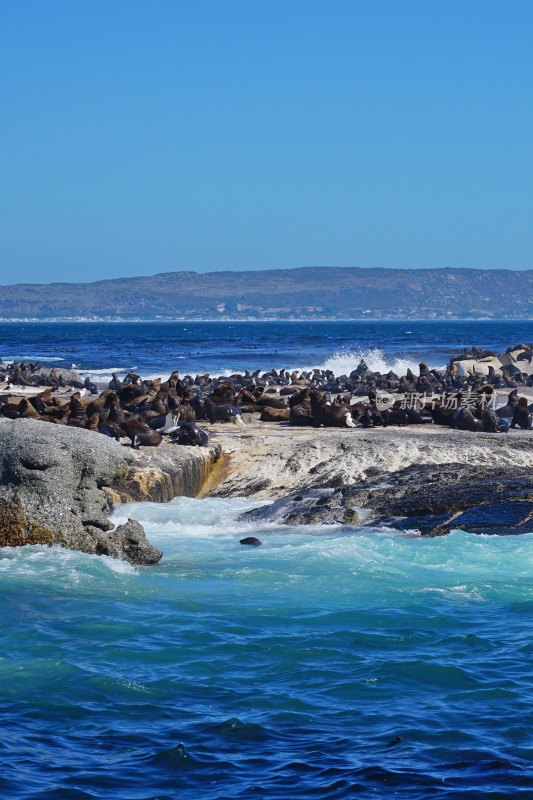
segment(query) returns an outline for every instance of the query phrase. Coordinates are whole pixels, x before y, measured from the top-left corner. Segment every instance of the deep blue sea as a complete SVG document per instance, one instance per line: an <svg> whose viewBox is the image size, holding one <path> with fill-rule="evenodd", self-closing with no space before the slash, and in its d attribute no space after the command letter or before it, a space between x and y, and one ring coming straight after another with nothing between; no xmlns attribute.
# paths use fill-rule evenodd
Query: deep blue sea
<svg viewBox="0 0 533 800"><path fill-rule="evenodd" d="M131 369L147 376L159 376L177 368L184 374L208 373L215 374L258 369L327 367L339 374L354 368L363 355L371 368L388 371L391 367L400 371L408 365L415 367L421 359L433 366L444 366L451 356L473 345L501 351L516 343L533 340L533 321L441 321L427 322L411 321L349 322L117 323L0 323L0 357L4 360L37 359L50 366L69 366L74 363L80 371L102 381L109 379L113 370L124 376Z"/></svg>
<svg viewBox="0 0 533 800"><path fill-rule="evenodd" d="M240 499L178 499L166 504L136 504L115 509L116 522L133 515L165 554L158 566L135 568L115 560L51 548L5 548L0 551L1 626L0 631L0 800L178 800L362 798L533 798L533 535L494 537L455 531L449 536L425 540L413 532L335 527L244 527L236 518L254 503ZM0 326L0 358L35 358L58 365L74 363L94 376L135 369L144 374L265 368L356 364L361 354L374 363L445 363L457 350L473 344L500 349L533 338L533 323L514 322L408 323L68 324L16 324ZM261 548L240 547L238 540L249 533L264 540Z"/></svg>

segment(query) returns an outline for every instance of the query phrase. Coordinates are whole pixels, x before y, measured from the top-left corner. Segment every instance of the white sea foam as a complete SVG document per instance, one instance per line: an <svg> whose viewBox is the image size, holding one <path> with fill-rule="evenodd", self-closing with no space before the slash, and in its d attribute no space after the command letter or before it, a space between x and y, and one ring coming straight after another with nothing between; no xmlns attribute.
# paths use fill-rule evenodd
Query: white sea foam
<svg viewBox="0 0 533 800"><path fill-rule="evenodd" d="M114 373L122 381L131 372L139 375L142 380L153 380L159 378L167 378L176 367L168 367L156 372L146 372L139 370L137 366L126 367L110 367L99 369L87 369L80 367L76 369L82 379L88 378L98 384L105 384L112 380Z"/></svg>
<svg viewBox="0 0 533 800"><path fill-rule="evenodd" d="M99 369L86 369L82 367L77 368L78 373L82 379L88 378L93 381L99 384L105 384L112 380L114 372L120 380L124 379L128 373L136 371L137 367L120 367L110 366Z"/></svg>
<svg viewBox="0 0 533 800"><path fill-rule="evenodd" d="M337 376L344 374L348 375L357 368L361 360L365 362L369 369L374 372L386 373L391 370L400 376L406 374L408 368L418 375L418 362L407 357L386 355L380 347L364 348L357 347L339 350L328 357L324 363L318 366L318 368L331 371Z"/></svg>
<svg viewBox="0 0 533 800"><path fill-rule="evenodd" d="M179 497L165 504L149 502L138 503L116 506L111 519L116 526L133 516L153 535L149 537L161 542L178 536L188 538L225 538L233 534L238 516L246 511L266 504L270 501L253 501L238 497L229 499L208 498L201 500L183 497ZM241 524L236 527L243 530L258 526Z"/></svg>
<svg viewBox="0 0 533 800"><path fill-rule="evenodd" d="M88 370L80 367L79 370L80 374L88 374L99 375L116 373L125 375L129 372L135 370L137 367L122 367L111 366L100 369L92 369Z"/></svg>
<svg viewBox="0 0 533 800"><path fill-rule="evenodd" d="M298 363L276 363L272 366L278 370L283 368L292 371L309 371L313 369L330 370L337 376L348 375L357 368L362 358L371 371L385 374L392 370L399 376L406 374L408 368L418 375L418 361L411 357L399 355L388 355L378 346L369 348L357 347L339 349L326 358L322 363L313 365ZM130 372L137 372L145 381L160 377L167 377L176 367L176 363L169 363L169 365L156 372L147 372L135 366L111 366L95 369L88 369L78 366L78 371L82 378L88 377L92 380L101 383L108 382L112 377L112 373L116 373L121 381ZM229 367L205 369L189 367L186 358L178 355L177 359L187 362L180 369L180 373L187 374L192 374L208 372L214 376L226 377L245 372L242 367ZM430 362L429 368L443 369L443 366ZM251 362L247 367L252 371L256 366ZM261 372L269 371L265 367Z"/></svg>
<svg viewBox="0 0 533 800"><path fill-rule="evenodd" d="M6 356L1 359L6 363L13 363L16 361L32 361L61 362L66 360L61 357L51 357L47 355L31 354L33 355L28 355Z"/></svg>
<svg viewBox="0 0 533 800"><path fill-rule="evenodd" d="M78 552L58 546L47 547L35 545L23 547L5 547L0 550L0 574L25 577L30 577L34 580L42 582L58 580L62 586L68 586L89 585L95 581L104 580L111 573L117 575L136 574L137 569L127 562L107 556L100 556Z"/></svg>
<svg viewBox="0 0 533 800"><path fill-rule="evenodd" d="M388 355L378 346L368 348L358 347L338 349L321 363L310 365L284 363L275 365L276 369L286 368L290 372L294 370L301 371L309 371L314 369L331 370L335 376L348 375L359 366L362 358L371 371L385 374L392 370L399 376L405 375L408 368L417 376L419 371L418 365L422 359L415 359L411 357L399 355ZM242 368L225 368L220 370L212 371L212 373L226 377L234 373L243 372ZM426 359L429 368L444 369L444 365L435 363Z"/></svg>

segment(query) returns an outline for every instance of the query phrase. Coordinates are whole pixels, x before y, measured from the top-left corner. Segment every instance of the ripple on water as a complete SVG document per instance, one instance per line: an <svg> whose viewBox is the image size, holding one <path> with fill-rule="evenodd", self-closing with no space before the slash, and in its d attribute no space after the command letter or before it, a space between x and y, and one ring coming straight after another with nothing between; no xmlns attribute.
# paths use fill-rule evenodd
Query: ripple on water
<svg viewBox="0 0 533 800"><path fill-rule="evenodd" d="M462 797L482 789L486 798L531 791L531 613L533 609L530 535L517 538L473 537L459 531L437 540L342 528L320 532L286 528L253 529L266 544L254 550L239 546L238 514L253 505L247 500L181 500L162 505L141 504L119 509L117 519L128 514L140 519L165 556L158 569L132 568L115 561L51 548L4 549L0 554L4 618L0 655L3 772L0 776L1 798L116 798L120 800L167 798L309 798L390 795L401 798Z"/></svg>

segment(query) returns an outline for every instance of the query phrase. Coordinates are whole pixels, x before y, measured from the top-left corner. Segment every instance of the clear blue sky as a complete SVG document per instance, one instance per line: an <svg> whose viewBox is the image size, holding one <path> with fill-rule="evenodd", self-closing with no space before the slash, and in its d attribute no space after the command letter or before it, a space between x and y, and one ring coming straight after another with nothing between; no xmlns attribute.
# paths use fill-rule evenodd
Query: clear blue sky
<svg viewBox="0 0 533 800"><path fill-rule="evenodd" d="M529 0L333 0L1 0L0 9L0 282L87 280L183 269L208 270L323 265L533 268L533 2Z"/></svg>

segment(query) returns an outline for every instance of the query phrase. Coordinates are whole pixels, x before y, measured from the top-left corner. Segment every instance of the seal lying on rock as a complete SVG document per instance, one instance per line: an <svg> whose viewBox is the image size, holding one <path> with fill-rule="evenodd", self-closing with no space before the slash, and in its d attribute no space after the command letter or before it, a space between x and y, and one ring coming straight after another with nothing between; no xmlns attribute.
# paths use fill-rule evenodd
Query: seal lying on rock
<svg viewBox="0 0 533 800"><path fill-rule="evenodd" d="M214 404L209 397L205 402L205 411L210 422L213 424L218 421L229 422L233 422L243 427L245 424L242 419L241 410L239 407L229 404Z"/></svg>
<svg viewBox="0 0 533 800"><path fill-rule="evenodd" d="M270 422L270 421L277 422L289 421L290 415L290 411L289 407L281 408L266 406L261 410L260 420Z"/></svg>
<svg viewBox="0 0 533 800"><path fill-rule="evenodd" d="M143 421L137 417L132 417L121 423L121 428L131 439L132 447L136 449L141 445L146 446L158 446L162 440L162 435L158 432L152 429Z"/></svg>
<svg viewBox="0 0 533 800"><path fill-rule="evenodd" d="M532 427L532 416L528 408L527 398L521 397L518 401L516 408L515 408L510 428L514 428L517 426L523 429L530 430Z"/></svg>
<svg viewBox="0 0 533 800"><path fill-rule="evenodd" d="M172 434L171 441L174 443L183 445L208 446L208 433L202 429L197 427L196 423L192 422L186 422L179 424L178 429Z"/></svg>

